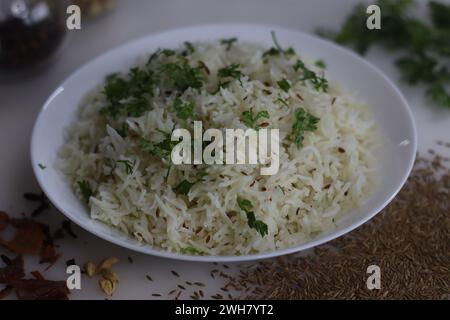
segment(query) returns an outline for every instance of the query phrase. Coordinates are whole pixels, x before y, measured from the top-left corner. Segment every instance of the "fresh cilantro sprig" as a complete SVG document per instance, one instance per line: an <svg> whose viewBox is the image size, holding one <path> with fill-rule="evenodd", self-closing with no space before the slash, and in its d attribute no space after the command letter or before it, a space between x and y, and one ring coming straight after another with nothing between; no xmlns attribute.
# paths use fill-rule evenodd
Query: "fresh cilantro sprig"
<svg viewBox="0 0 450 320"><path fill-rule="evenodd" d="M416 2L412 0L379 0L374 3L381 8L381 14L382 28L378 30L368 30L366 26L367 14L365 5L361 4L355 7L338 32L320 29L318 33L335 41L352 47L363 56L373 45L380 45L389 50L396 50L407 53L395 62L401 74L401 78L411 85L425 84L426 88L426 94L433 102L444 107L450 107L450 93L449 89L450 81L448 66L450 54L450 6L436 1L429 1L428 5L431 19L431 23L414 17L411 12Z"/></svg>
<svg viewBox="0 0 450 320"><path fill-rule="evenodd" d="M247 217L247 222L249 227L256 230L263 237L268 234L268 227L266 223L265 223L261 220L257 220L255 215L253 211L253 207L252 203L248 200L243 198L238 197L237 200L238 205L240 209L246 213Z"/></svg>
<svg viewBox="0 0 450 320"><path fill-rule="evenodd" d="M268 49L268 50L263 53L263 57L270 56L278 56L282 54L286 56L290 56L295 55L295 50L291 47L290 47L285 50L281 47L276 37L276 33L272 30L271 32L272 40L274 45L275 46Z"/></svg>
<svg viewBox="0 0 450 320"><path fill-rule="evenodd" d="M252 109L243 112L241 120L247 127L252 128L256 130L260 130L260 126L257 124L258 120L265 118L268 119L270 118L268 111L264 110L259 112L255 114L253 113L253 109L251 108Z"/></svg>
<svg viewBox="0 0 450 320"><path fill-rule="evenodd" d="M301 107L295 113L295 119L292 128L291 136L294 142L296 143L297 147L301 147L303 144L304 136L307 131L313 131L317 130L317 125L320 119L314 116Z"/></svg>

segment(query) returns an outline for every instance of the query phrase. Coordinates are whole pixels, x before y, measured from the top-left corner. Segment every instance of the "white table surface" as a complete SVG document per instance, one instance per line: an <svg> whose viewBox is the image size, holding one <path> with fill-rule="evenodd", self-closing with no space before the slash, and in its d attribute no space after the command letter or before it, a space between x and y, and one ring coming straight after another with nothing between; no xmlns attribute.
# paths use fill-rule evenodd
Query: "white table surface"
<svg viewBox="0 0 450 320"><path fill-rule="evenodd" d="M357 1L349 0L271 0L119 0L117 9L92 21L82 20L82 31L72 31L71 43L49 69L37 76L18 82L0 83L0 209L18 217L23 212L29 213L34 206L23 199L23 192L40 191L31 170L29 150L31 130L40 108L47 97L65 77L96 55L135 38L166 29L198 24L226 22L239 22L272 24L312 32L319 26L338 27ZM74 226L78 239L74 240L68 237L61 241L59 250L63 255L55 266L43 274L50 279L65 279L65 261L74 257L78 265L90 260L95 262L107 256L117 256L121 261L115 268L121 280L113 299L152 299L151 293L166 293L180 281L171 274L169 270L175 270L182 275L183 280L204 282L208 284L206 295L216 293L222 282L210 279L209 271L213 268L212 264L180 262L147 256L110 244ZM439 139L450 141L450 111L431 105L424 96L422 88L410 88L398 81L399 75L392 63L394 59L379 49L374 49L366 57L397 83L409 102L415 117L419 136L419 150L423 152L435 145L435 141ZM100 290L96 280L82 277L82 290L72 292L71 299L104 299L105 295ZM55 209L38 219L57 227L63 218ZM35 258L26 258L26 270L43 270ZM147 273L153 278L154 283L145 279ZM133 257L133 265L128 262L128 256ZM418 8L422 15L425 9ZM6 252L0 248L0 253Z"/></svg>

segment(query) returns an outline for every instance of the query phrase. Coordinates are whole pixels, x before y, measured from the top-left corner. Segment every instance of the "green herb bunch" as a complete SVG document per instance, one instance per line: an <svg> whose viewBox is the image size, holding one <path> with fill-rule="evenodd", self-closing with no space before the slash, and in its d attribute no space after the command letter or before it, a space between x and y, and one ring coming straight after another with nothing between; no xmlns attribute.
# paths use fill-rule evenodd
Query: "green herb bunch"
<svg viewBox="0 0 450 320"><path fill-rule="evenodd" d="M338 32L334 32L327 30L319 30L318 34L330 38L338 43L351 46L358 52L363 55L374 45L378 44L389 50L400 50L404 53L403 57L397 59L396 64L400 71L403 80L412 85L421 84L426 85L426 94L436 104L450 108L450 72L446 66L450 57L450 6L432 0L428 4L431 19L431 23L427 23L412 16L411 11L415 4L415 0L379 0L375 2L381 8L381 29L368 30L366 26L367 15L366 10L366 5L360 4L355 7Z"/></svg>

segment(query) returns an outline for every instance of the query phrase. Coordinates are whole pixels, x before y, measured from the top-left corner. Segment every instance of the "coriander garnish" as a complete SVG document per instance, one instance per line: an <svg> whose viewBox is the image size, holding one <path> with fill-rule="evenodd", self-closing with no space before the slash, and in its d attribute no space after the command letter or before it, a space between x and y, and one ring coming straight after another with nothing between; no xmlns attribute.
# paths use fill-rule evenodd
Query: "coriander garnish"
<svg viewBox="0 0 450 320"><path fill-rule="evenodd" d="M181 61L177 62L171 62L166 64L162 66L161 71L167 75L169 83L175 87L178 91L184 92L186 89L191 88L198 89L202 87L203 81L201 74L202 67L193 67L189 65L186 61Z"/></svg>
<svg viewBox="0 0 450 320"><path fill-rule="evenodd" d="M277 83L280 88L285 92L289 92L289 91L291 87L291 86L287 80L285 79L283 79L277 82Z"/></svg>
<svg viewBox="0 0 450 320"><path fill-rule="evenodd" d="M250 211L254 208L252 204L249 200L238 197L237 200L238 205L240 209L246 213L249 227L255 229L263 238L267 233L268 235L268 228L267 224L260 220L257 220L253 211Z"/></svg>
<svg viewBox="0 0 450 320"><path fill-rule="evenodd" d="M235 37L232 38L225 39L221 39L219 44L226 45L226 49L227 51L230 50L233 44L239 40Z"/></svg>
<svg viewBox="0 0 450 320"><path fill-rule="evenodd" d="M271 34L274 45L274 47L272 47L268 50L263 53L263 57L268 56L276 56L282 54L284 54L286 56L295 55L295 50L291 47L285 50L281 47L276 37L276 35L274 31L272 29Z"/></svg>
<svg viewBox="0 0 450 320"><path fill-rule="evenodd" d="M170 49L163 49L161 53L168 57L175 55L175 51Z"/></svg>
<svg viewBox="0 0 450 320"><path fill-rule="evenodd" d="M190 102L184 102L179 98L177 97L174 102L173 107L174 112L176 113L177 117L185 121L185 124L188 118L192 118L193 116L193 112L194 104Z"/></svg>
<svg viewBox="0 0 450 320"><path fill-rule="evenodd" d="M159 132L164 135L164 140L158 143L155 143L147 139L142 138L139 146L142 151L149 153L157 157L162 159L170 156L172 150L178 142L171 141L171 134L163 131L159 129L155 129Z"/></svg>
<svg viewBox="0 0 450 320"><path fill-rule="evenodd" d="M302 79L301 77L300 81L310 81L314 86L316 90L326 92L328 91L328 81L323 76L321 77L317 76L317 74L313 71L307 68L303 62L304 61L302 61L298 59L296 63L293 67L295 71L301 70L303 74L302 75Z"/></svg>
<svg viewBox="0 0 450 320"><path fill-rule="evenodd" d="M178 195L183 195L187 196L189 192L192 187L196 182L194 182L192 183L187 180L182 180L177 186L171 189Z"/></svg>
<svg viewBox="0 0 450 320"><path fill-rule="evenodd" d="M93 193L88 182L85 180L81 180L83 181L78 181L77 184L79 188L79 190L85 202L88 203L90 198L93 194Z"/></svg>
<svg viewBox="0 0 450 320"><path fill-rule="evenodd" d="M322 60L318 60L315 62L315 66L316 66L322 69L326 69L326 63Z"/></svg>
<svg viewBox="0 0 450 320"><path fill-rule="evenodd" d="M149 109L149 103L145 98L141 97L137 98L135 98L131 101L128 104L127 108L127 112L128 116L135 117L139 117L143 115L143 113Z"/></svg>
<svg viewBox="0 0 450 320"><path fill-rule="evenodd" d="M253 109L248 110L250 111L244 111L241 119L242 121L247 127L255 129L255 130L259 130L260 127L257 123L257 121L263 118L270 118L268 111L262 111L258 112L255 116L253 113Z"/></svg>
<svg viewBox="0 0 450 320"><path fill-rule="evenodd" d="M189 182L188 180L184 180L179 183L178 185L171 189L177 194L180 195L185 195L187 196L192 187L197 183L201 181L203 181L203 177L207 175L207 172L203 171L200 171L196 173L196 178L197 180L193 182Z"/></svg>
<svg viewBox="0 0 450 320"><path fill-rule="evenodd" d="M184 44L186 48L187 53L191 54L195 52L195 49L192 43L187 41L185 41Z"/></svg>
<svg viewBox="0 0 450 320"><path fill-rule="evenodd" d="M181 253L186 254L197 255L201 254L201 251L192 246L188 246L184 248L181 248Z"/></svg>
<svg viewBox="0 0 450 320"><path fill-rule="evenodd" d="M38 163L38 165L41 170L45 170L47 167L44 165L40 163Z"/></svg>
<svg viewBox="0 0 450 320"><path fill-rule="evenodd" d="M219 68L218 74L218 78L221 79L229 77L239 80L241 83L241 78L243 75L241 71L239 69L239 64L232 64L228 66L220 69Z"/></svg>
<svg viewBox="0 0 450 320"><path fill-rule="evenodd" d="M312 131L317 130L317 124L320 119L314 116L304 109L301 108L295 111L295 121L292 127L292 132L291 134L292 138L299 148L302 146L304 138L305 131Z"/></svg>

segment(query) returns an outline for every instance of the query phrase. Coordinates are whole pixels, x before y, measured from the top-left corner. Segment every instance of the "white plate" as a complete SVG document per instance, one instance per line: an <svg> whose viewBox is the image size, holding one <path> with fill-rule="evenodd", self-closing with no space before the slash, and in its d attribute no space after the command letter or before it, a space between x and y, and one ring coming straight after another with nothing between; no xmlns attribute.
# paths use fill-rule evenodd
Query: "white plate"
<svg viewBox="0 0 450 320"><path fill-rule="evenodd" d="M33 130L31 145L31 156L34 172L40 185L52 203L71 220L83 228L104 239L121 246L147 254L169 258L194 261L212 261L223 262L253 260L279 256L311 248L336 238L356 228L371 218L386 206L403 186L412 168L415 158L417 143L416 131L412 115L405 99L392 82L376 68L355 54L332 43L301 32L270 26L230 24L199 26L168 31L148 36L128 43L106 53L86 64L65 80L46 101L38 117ZM90 219L87 208L75 195L71 188L54 166L58 150L64 142L65 130L75 120L80 101L88 91L102 82L105 76L113 72L126 71L135 63L138 57L151 52L160 47L175 48L187 41L215 40L221 38L238 37L240 41L260 42L268 46L272 45L270 30L275 30L279 42L285 46L292 46L301 56L326 60L328 77L337 80L346 88L357 93L360 99L369 104L386 141L378 153L379 163L379 184L364 205L346 214L335 229L322 234L313 240L283 250L244 256L190 256L162 251L143 245L119 232L97 221ZM40 162L48 167L44 171L39 167Z"/></svg>

